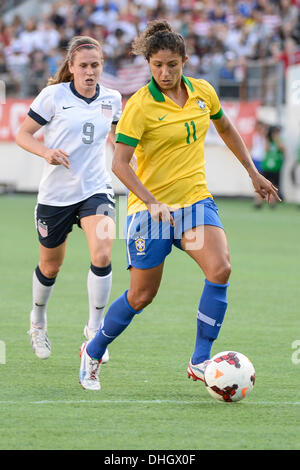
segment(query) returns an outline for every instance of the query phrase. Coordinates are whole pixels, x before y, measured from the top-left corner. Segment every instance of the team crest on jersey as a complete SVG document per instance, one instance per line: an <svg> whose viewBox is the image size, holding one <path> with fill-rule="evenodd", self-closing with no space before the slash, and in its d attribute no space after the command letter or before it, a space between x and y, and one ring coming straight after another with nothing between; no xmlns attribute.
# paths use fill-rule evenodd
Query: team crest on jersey
<svg viewBox="0 0 300 470"><path fill-rule="evenodd" d="M135 240L135 244L136 248L139 253L143 253L145 249L145 240L141 238L139 238Z"/></svg>
<svg viewBox="0 0 300 470"><path fill-rule="evenodd" d="M101 104L101 108L102 114L105 118L110 119L112 118L112 107L111 102L102 102Z"/></svg>
<svg viewBox="0 0 300 470"><path fill-rule="evenodd" d="M47 237L48 235L48 228L47 224L39 219L37 223L37 227L40 234L43 238Z"/></svg>
<svg viewBox="0 0 300 470"><path fill-rule="evenodd" d="M200 99L196 101L198 102L197 103L199 107L201 110L205 110L206 109L206 105L204 101Z"/></svg>

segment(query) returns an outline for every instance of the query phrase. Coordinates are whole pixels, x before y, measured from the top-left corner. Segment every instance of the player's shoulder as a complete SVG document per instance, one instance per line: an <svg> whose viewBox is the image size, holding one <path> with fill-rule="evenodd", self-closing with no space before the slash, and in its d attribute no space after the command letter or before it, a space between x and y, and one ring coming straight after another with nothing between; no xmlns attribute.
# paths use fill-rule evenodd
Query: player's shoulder
<svg viewBox="0 0 300 470"><path fill-rule="evenodd" d="M106 87L101 84L100 85L100 97L103 98L108 98L113 99L117 101L121 101L122 100L122 96L120 92L118 90Z"/></svg>
<svg viewBox="0 0 300 470"><path fill-rule="evenodd" d="M196 91L201 91L211 94L209 93L215 92L215 90L212 84L206 80L205 79L188 77L188 78Z"/></svg>
<svg viewBox="0 0 300 470"><path fill-rule="evenodd" d="M64 82L63 83L53 84L49 84L39 93L45 97L51 97L54 99L58 96L66 93L69 89L70 82Z"/></svg>

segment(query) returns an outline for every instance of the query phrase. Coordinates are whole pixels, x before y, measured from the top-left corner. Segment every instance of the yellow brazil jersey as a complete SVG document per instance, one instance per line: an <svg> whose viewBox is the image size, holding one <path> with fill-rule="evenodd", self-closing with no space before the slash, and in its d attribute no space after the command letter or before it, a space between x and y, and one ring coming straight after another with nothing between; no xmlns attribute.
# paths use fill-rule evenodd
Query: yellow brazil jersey
<svg viewBox="0 0 300 470"><path fill-rule="evenodd" d="M204 141L211 119L219 119L223 113L218 97L214 89L206 80L189 78L182 76L188 94L188 98L183 108L161 92L152 78L149 84L143 87L132 96L127 102L116 130L116 141L135 147L135 153L137 160L137 167L136 174L141 181L159 202L165 203L174 208L185 207L208 197L212 197L206 186L204 151ZM147 209L144 203L130 191L128 199L128 215Z"/></svg>

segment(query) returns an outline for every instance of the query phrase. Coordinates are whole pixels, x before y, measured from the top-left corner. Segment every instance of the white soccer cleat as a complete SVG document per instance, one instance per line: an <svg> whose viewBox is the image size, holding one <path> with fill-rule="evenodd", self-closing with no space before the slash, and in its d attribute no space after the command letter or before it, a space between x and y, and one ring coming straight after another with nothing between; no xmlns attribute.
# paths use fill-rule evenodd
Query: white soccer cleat
<svg viewBox="0 0 300 470"><path fill-rule="evenodd" d="M205 369L210 362L210 360L206 360L198 364L193 365L192 362L192 360L190 359L187 370L188 375L189 379L191 376L194 381L199 380L203 382L205 381L204 379L204 375Z"/></svg>
<svg viewBox="0 0 300 470"><path fill-rule="evenodd" d="M31 345L34 352L37 357L41 359L46 359L50 356L51 352L51 345L46 330L41 328L38 328L31 326L31 329L27 332L30 336Z"/></svg>
<svg viewBox="0 0 300 470"><path fill-rule="evenodd" d="M84 328L84 335L88 341L89 341L94 338L98 330L97 329L93 329L88 327L88 324L86 324ZM109 360L109 353L107 347L102 357L102 364L106 364Z"/></svg>
<svg viewBox="0 0 300 470"><path fill-rule="evenodd" d="M102 361L100 360L92 359L87 353L86 349L88 342L84 342L81 346L80 353L81 360L79 376L79 382L85 390L93 390L97 391L101 389L100 381L99 378L99 374Z"/></svg>

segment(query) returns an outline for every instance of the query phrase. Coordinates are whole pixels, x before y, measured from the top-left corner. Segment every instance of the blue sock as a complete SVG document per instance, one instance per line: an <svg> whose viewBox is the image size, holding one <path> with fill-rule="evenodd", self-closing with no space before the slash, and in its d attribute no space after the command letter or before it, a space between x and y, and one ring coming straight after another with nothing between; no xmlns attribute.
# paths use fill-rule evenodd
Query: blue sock
<svg viewBox="0 0 300 470"><path fill-rule="evenodd" d="M230 284L214 284L205 279L205 284L200 301L197 317L197 332L195 348L192 358L192 363L197 364L205 360L210 358L212 343L218 336L225 314L227 307L227 288Z"/></svg>
<svg viewBox="0 0 300 470"><path fill-rule="evenodd" d="M111 304L105 316L103 325L99 330L93 340L88 344L87 353L94 359L101 359L108 345L118 336L123 332L130 323L136 313L137 314L143 310L135 311L129 304L127 298L127 291L125 291L116 301Z"/></svg>

